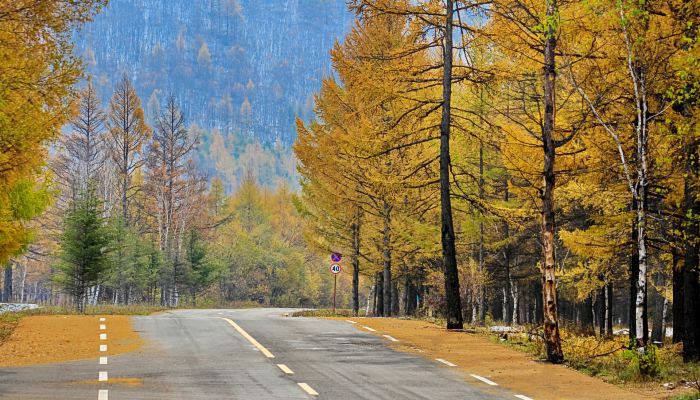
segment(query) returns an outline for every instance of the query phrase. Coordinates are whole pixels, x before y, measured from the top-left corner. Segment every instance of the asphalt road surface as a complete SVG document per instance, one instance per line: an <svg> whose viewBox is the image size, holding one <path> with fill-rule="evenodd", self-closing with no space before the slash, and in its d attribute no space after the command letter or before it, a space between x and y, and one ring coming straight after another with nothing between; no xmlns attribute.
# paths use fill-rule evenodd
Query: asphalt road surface
<svg viewBox="0 0 700 400"><path fill-rule="evenodd" d="M290 310L278 309L244 309L240 310L179 310L156 315L133 318L135 328L145 340L145 346L138 352L98 359L0 370L0 399L24 400L28 399L113 400L199 400L230 399L256 400L291 399L380 399L394 400L417 399L472 399L476 400L515 399L515 394L506 389L467 379L457 369L417 355L394 351L387 347L390 340L358 329L349 322L286 317Z"/></svg>

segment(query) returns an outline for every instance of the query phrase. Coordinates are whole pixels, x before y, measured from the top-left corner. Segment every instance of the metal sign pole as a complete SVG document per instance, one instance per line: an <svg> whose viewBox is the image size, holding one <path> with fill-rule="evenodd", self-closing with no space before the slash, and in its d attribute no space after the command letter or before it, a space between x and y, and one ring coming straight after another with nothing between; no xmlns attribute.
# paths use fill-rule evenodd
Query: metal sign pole
<svg viewBox="0 0 700 400"><path fill-rule="evenodd" d="M333 314L337 313L336 312L336 296L337 278L337 274L334 274L334 281L333 300Z"/></svg>

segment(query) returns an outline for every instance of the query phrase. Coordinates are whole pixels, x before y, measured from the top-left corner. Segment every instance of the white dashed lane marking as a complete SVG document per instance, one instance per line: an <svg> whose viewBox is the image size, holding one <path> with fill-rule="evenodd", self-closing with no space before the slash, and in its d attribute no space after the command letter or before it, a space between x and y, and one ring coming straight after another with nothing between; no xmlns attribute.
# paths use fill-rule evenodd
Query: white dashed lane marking
<svg viewBox="0 0 700 400"><path fill-rule="evenodd" d="M108 363L108 358L106 357L100 357L99 360L99 364L102 365L107 365Z"/></svg>
<svg viewBox="0 0 700 400"><path fill-rule="evenodd" d="M100 324L100 330L106 330L106 325L104 324Z"/></svg>
<svg viewBox="0 0 700 400"><path fill-rule="evenodd" d="M108 381L108 372L106 371L100 371L98 375L98 379L100 382L104 382Z"/></svg>
<svg viewBox="0 0 700 400"><path fill-rule="evenodd" d="M384 335L382 336L392 341L393 342L399 342L399 340L389 335Z"/></svg>
<svg viewBox="0 0 700 400"><path fill-rule="evenodd" d="M100 340L107 340L107 335L106 333L102 333L101 335L100 333Z"/></svg>
<svg viewBox="0 0 700 400"><path fill-rule="evenodd" d="M345 321L352 324L356 324L358 322L350 320L347 320Z"/></svg>
<svg viewBox="0 0 700 400"><path fill-rule="evenodd" d="M106 352L107 350L107 345L100 345L99 350L101 352Z"/></svg>
<svg viewBox="0 0 700 400"><path fill-rule="evenodd" d="M106 320L106 318L102 317L100 318L99 319L100 322L105 322Z"/></svg>
<svg viewBox="0 0 700 400"><path fill-rule="evenodd" d="M305 383L298 383L299 386L308 394L313 396L317 396L320 394L317 392L307 384Z"/></svg>
<svg viewBox="0 0 700 400"><path fill-rule="evenodd" d="M457 365L441 358L437 358L436 361L440 362L446 365L451 367L455 367Z"/></svg>
<svg viewBox="0 0 700 400"><path fill-rule="evenodd" d="M376 332L376 330L372 328L367 326L363 326L363 328L371 332Z"/></svg>
<svg viewBox="0 0 700 400"><path fill-rule="evenodd" d="M486 378L473 374L469 374L473 377L489 385L494 386L498 386L498 384Z"/></svg>
<svg viewBox="0 0 700 400"><path fill-rule="evenodd" d="M108 390L99 390L98 395L98 400L108 400Z"/></svg>
<svg viewBox="0 0 700 400"><path fill-rule="evenodd" d="M531 398L524 395L518 395L520 394L514 396L517 398L523 400L535 400Z"/></svg>

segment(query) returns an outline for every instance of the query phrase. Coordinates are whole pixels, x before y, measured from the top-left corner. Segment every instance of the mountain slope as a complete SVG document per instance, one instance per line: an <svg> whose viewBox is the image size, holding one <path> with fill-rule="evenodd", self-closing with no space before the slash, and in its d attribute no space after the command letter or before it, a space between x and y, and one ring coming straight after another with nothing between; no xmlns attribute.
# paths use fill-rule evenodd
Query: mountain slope
<svg viewBox="0 0 700 400"><path fill-rule="evenodd" d="M280 1L227 0L112 0L107 8L76 37L76 52L85 58L88 72L99 86L105 101L109 98L112 84L121 73L128 73L132 78L148 114L153 116L170 92L177 97L189 121L202 129L203 141L200 157L207 172L223 177L229 188L235 187L241 176L251 169L260 168L265 170L255 171L262 183L271 184L278 178L293 180L294 165L289 148L295 139L294 122L296 115L307 120L312 113L313 97L323 76L330 74L329 51L335 40L340 39L352 22L353 17L342 0L302 0Z"/></svg>

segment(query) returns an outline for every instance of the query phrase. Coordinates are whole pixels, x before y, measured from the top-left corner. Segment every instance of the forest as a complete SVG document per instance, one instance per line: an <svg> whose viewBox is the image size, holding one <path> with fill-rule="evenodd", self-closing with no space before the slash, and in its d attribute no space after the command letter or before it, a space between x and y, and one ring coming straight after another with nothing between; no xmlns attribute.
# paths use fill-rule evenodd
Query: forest
<svg viewBox="0 0 700 400"><path fill-rule="evenodd" d="M259 186L256 169L247 170L235 188L205 173L197 150L212 137L187 120L180 93L160 94L143 107L129 70L111 77L113 91L102 94L73 52L72 35L104 8L105 0L0 2L0 263L4 264L2 301L66 305L82 311L91 304L157 304L163 307L220 307L250 305L322 308L332 304L333 277L328 270L330 252L342 253L345 268L339 279L339 304L355 315L431 317L452 329L493 324L534 326L550 362L563 362L562 329L600 337L629 335L629 346L641 357L667 342L681 343L684 361L700 359L699 196L698 136L700 3L691 0L611 1L506 0L468 1L351 0L348 4L356 19L351 29L330 51L333 73L324 77L311 119L297 118L296 154L300 190L280 182L275 188Z"/></svg>

